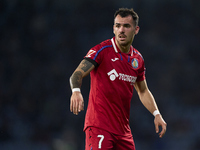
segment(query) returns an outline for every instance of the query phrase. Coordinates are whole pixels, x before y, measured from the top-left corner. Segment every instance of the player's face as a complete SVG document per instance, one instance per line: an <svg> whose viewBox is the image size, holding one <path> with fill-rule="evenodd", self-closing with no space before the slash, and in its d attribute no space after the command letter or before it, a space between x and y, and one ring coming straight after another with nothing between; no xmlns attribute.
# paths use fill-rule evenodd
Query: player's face
<svg viewBox="0 0 200 150"><path fill-rule="evenodd" d="M126 17L123 17L123 18L119 15L117 15L114 21L113 31L115 35L116 42L118 46L130 46L132 44L134 37L139 31L139 26L135 26L132 18L130 15Z"/></svg>

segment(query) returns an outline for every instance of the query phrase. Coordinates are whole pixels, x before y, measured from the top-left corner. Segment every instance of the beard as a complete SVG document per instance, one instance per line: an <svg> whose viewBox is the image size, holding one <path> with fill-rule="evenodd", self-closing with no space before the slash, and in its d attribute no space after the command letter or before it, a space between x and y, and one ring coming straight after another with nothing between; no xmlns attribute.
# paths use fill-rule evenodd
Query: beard
<svg viewBox="0 0 200 150"><path fill-rule="evenodd" d="M128 41L120 41L119 39L117 40L119 45L123 47L129 46L128 45L132 42Z"/></svg>
<svg viewBox="0 0 200 150"><path fill-rule="evenodd" d="M126 47L132 44L134 38L134 34L132 37L130 37L122 33L120 34L116 37L116 38L119 45L119 46ZM125 39L122 39L123 38Z"/></svg>

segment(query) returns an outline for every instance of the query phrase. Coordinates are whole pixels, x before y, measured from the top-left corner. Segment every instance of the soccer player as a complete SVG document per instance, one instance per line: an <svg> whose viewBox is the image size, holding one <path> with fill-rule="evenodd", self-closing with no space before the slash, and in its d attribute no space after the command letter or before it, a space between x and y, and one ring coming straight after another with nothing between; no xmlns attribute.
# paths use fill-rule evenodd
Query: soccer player
<svg viewBox="0 0 200 150"><path fill-rule="evenodd" d="M85 144L85 150L98 150L100 149L105 150L135 150L135 146L131 131L129 124L130 108L130 104L134 88L137 92L141 101L146 108L155 116L154 121L156 133L158 133L160 138L166 133L166 123L162 117L152 94L148 88L145 76L145 69L144 60L141 54L132 45L134 37L139 32L139 28L138 24L139 18L136 12L133 9L121 8L115 12L114 19L113 31L115 35L113 38L104 41L90 49L87 54L73 73L70 79L70 85L72 90L72 94L70 102L70 111L77 115L79 112L84 109L84 102L81 90L82 79L90 73L91 83L88 106L85 119L84 130L86 135ZM159 133L159 126L162 126L162 131Z"/></svg>

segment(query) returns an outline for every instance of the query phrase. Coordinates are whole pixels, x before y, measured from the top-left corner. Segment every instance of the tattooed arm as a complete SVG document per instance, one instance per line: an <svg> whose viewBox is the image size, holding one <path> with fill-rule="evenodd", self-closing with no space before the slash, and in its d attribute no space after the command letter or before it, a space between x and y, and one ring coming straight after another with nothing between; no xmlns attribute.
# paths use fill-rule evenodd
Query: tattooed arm
<svg viewBox="0 0 200 150"><path fill-rule="evenodd" d="M82 79L90 73L95 67L91 62L85 59L83 59L70 78L70 83L71 89L76 88L81 88L82 83ZM81 92L75 91L74 93L73 91L70 101L70 111L77 115L78 115L78 113L82 110L84 110L84 102Z"/></svg>

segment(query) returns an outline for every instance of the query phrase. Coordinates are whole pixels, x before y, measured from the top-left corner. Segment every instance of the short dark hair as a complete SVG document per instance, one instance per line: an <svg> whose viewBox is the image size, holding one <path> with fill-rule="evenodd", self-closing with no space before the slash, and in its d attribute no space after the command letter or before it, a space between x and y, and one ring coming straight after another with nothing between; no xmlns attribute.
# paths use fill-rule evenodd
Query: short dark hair
<svg viewBox="0 0 200 150"><path fill-rule="evenodd" d="M139 17L137 13L133 10L133 8L130 9L126 8L118 8L120 9L116 11L114 15L114 20L118 14L119 15L122 17L126 17L130 15L131 15L135 24L135 26L138 26L139 21Z"/></svg>

